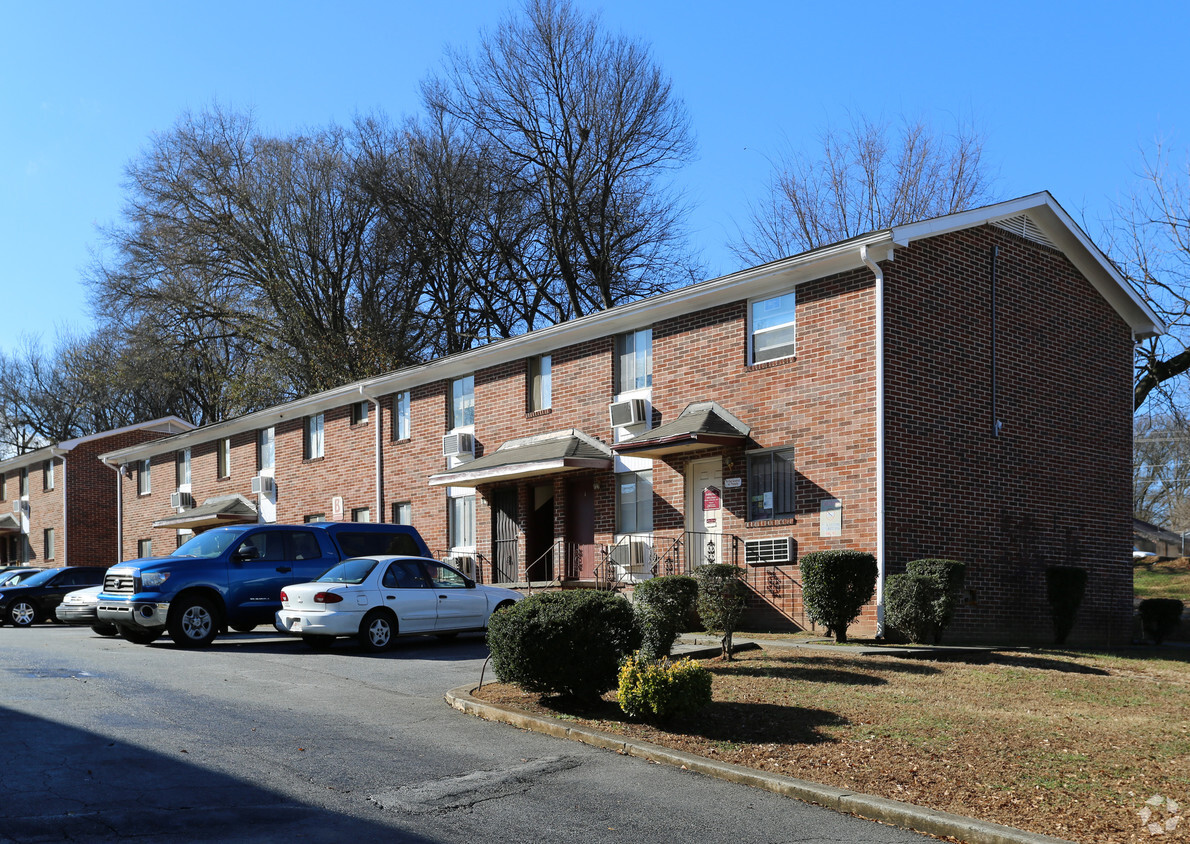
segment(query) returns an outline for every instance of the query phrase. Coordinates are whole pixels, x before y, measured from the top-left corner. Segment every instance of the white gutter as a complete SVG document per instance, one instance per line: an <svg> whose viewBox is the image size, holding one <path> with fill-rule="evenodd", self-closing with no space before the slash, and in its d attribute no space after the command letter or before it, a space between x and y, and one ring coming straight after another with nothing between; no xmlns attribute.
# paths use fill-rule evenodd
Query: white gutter
<svg viewBox="0 0 1190 844"><path fill-rule="evenodd" d="M374 520L382 523L386 521L383 503L383 472L382 449L382 415L380 399L365 393L364 385L360 385L359 390L360 395L375 406L375 473L376 503L376 516Z"/></svg>
<svg viewBox="0 0 1190 844"><path fill-rule="evenodd" d="M116 564L124 561L123 553L122 534L123 515L122 506L122 490L123 466L112 463L108 458L101 456L99 460L116 472L117 514L116 534L117 542L117 555Z"/></svg>
<svg viewBox="0 0 1190 844"><path fill-rule="evenodd" d="M876 371L876 426L877 500L876 504L877 542L876 554L878 570L876 586L877 636L884 636L884 598L886 530L885 521L885 421L884 342L884 278L881 268L869 257L867 244L861 244L860 249L860 259L875 275L876 343L875 355Z"/></svg>

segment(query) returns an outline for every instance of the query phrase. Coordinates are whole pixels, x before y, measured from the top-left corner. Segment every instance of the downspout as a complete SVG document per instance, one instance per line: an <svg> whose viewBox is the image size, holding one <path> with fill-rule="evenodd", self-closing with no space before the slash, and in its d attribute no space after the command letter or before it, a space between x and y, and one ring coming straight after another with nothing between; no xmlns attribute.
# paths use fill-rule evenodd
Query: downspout
<svg viewBox="0 0 1190 844"><path fill-rule="evenodd" d="M117 523L116 528L117 550L117 564L124 561L123 553L122 534L122 491L123 467L112 463L107 459L103 458L102 462L116 472L117 486Z"/></svg>
<svg viewBox="0 0 1190 844"><path fill-rule="evenodd" d="M860 246L860 259L875 275L875 315L876 347L875 351L876 379L876 477L877 496L876 507L877 541L876 554L878 570L876 586L877 638L884 637L884 616L885 612L884 591L886 564L885 546L886 542L885 509L885 396L884 363L884 277L881 269L869 256L866 244Z"/></svg>
<svg viewBox="0 0 1190 844"><path fill-rule="evenodd" d="M376 499L376 522L386 522L383 504L383 471L382 448L382 432L383 426L380 399L365 394L362 385L359 390L361 396L375 406L375 477Z"/></svg>

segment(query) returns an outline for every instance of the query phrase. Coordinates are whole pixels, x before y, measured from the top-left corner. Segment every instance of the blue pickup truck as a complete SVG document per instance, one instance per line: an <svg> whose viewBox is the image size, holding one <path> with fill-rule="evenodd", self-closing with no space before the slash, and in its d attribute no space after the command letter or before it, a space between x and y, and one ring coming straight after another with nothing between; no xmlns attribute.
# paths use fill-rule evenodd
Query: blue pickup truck
<svg viewBox="0 0 1190 844"><path fill-rule="evenodd" d="M343 522L326 522L301 525L257 525L217 527L203 532L177 548L170 557L136 559L108 568L97 608L99 621L113 623L124 640L146 645L167 632L178 647L204 647L229 628L243 632L263 623L272 625L284 586L314 580L345 558L378 554L430 556L429 549L414 528L402 525Z"/></svg>

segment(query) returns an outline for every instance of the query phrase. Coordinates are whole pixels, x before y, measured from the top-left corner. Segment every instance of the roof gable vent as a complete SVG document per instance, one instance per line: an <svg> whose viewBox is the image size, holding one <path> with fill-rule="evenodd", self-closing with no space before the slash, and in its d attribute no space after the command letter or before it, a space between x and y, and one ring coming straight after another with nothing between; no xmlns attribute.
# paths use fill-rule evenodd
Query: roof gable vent
<svg viewBox="0 0 1190 844"><path fill-rule="evenodd" d="M1057 249L1057 245L1045 235L1028 214L1021 214L1016 216L996 221L994 225L1032 241L1051 248Z"/></svg>

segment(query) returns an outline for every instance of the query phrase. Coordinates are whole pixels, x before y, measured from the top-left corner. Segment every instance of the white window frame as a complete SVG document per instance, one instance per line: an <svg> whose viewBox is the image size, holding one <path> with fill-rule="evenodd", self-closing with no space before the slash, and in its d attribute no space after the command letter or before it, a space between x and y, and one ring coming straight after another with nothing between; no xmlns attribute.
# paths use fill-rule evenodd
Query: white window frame
<svg viewBox="0 0 1190 844"><path fill-rule="evenodd" d="M394 440L406 440L411 438L411 391L404 391L396 394L394 401L395 418L394 427Z"/></svg>
<svg viewBox="0 0 1190 844"><path fill-rule="evenodd" d="M371 523L371 512L370 507L351 508L351 521L358 523Z"/></svg>
<svg viewBox="0 0 1190 844"><path fill-rule="evenodd" d="M412 525L412 504L409 500L408 501L393 502L392 507L392 521L394 524L407 525Z"/></svg>
<svg viewBox="0 0 1190 844"><path fill-rule="evenodd" d="M52 491L55 487L55 470L53 457L43 463L43 491Z"/></svg>
<svg viewBox="0 0 1190 844"><path fill-rule="evenodd" d="M474 552L476 548L476 494L472 489L469 494L453 495L448 498L448 542L453 552Z"/></svg>
<svg viewBox="0 0 1190 844"><path fill-rule="evenodd" d="M351 424L355 425L368 424L370 413L370 403L367 399L362 401L353 403L351 407Z"/></svg>
<svg viewBox="0 0 1190 844"><path fill-rule="evenodd" d="M276 457L276 448L275 427L270 426L259 430L257 446L258 460L258 471L275 471Z"/></svg>
<svg viewBox="0 0 1190 844"><path fill-rule="evenodd" d="M137 495L146 495L151 494L152 490L151 473L151 459L145 459L139 462L137 477Z"/></svg>
<svg viewBox="0 0 1190 844"><path fill-rule="evenodd" d="M305 459L310 460L323 458L325 454L325 415L320 413L306 417L304 425L305 437L304 436Z"/></svg>
<svg viewBox="0 0 1190 844"><path fill-rule="evenodd" d="M217 441L217 446L216 450L217 458L217 479L226 479L231 477L231 442L230 438L223 438Z"/></svg>
<svg viewBox="0 0 1190 844"><path fill-rule="evenodd" d="M475 398L474 375L470 375L455 379L451 383L451 411L452 429L460 429L474 426L475 410Z"/></svg>
<svg viewBox="0 0 1190 844"><path fill-rule="evenodd" d="M615 388L618 394L651 388L653 383L653 356L652 327L617 335L615 343Z"/></svg>
<svg viewBox="0 0 1190 844"><path fill-rule="evenodd" d="M48 561L55 560L55 534L53 526L43 529L43 558Z"/></svg>
<svg viewBox="0 0 1190 844"><path fill-rule="evenodd" d="M654 504L653 473L652 469L615 473L615 517L616 535L624 535L649 533L653 531L653 514ZM629 505L631 509L631 518L626 518Z"/></svg>
<svg viewBox="0 0 1190 844"><path fill-rule="evenodd" d="M191 484L191 448L186 448L177 452L176 464L176 478L178 491L182 491L185 488L189 488Z"/></svg>
<svg viewBox="0 0 1190 844"><path fill-rule="evenodd" d="M791 445L756 450L746 453L747 487L748 504L747 521L763 521L795 518L797 502L797 483L795 447ZM780 491L776 482L779 466L778 458L786 461L790 475ZM763 484L759 468L762 463L767 464L767 484ZM771 507L763 507L765 494L771 496ZM777 509L780 503L785 509Z"/></svg>
<svg viewBox="0 0 1190 844"><path fill-rule="evenodd" d="M797 327L796 310L796 289L791 289L778 295L749 301L748 310L749 329L748 344L749 364L762 363L796 356ZM791 329L792 337L774 347L775 353L765 350L758 355L756 347L756 338L760 336L779 333ZM768 324L763 315L768 309L774 313L772 319L777 319L787 306L789 311L789 318L782 321ZM758 323L765 323L758 329Z"/></svg>
<svg viewBox="0 0 1190 844"><path fill-rule="evenodd" d="M552 355L546 354L529 358L528 385L528 406L529 412L536 412L552 408Z"/></svg>
<svg viewBox="0 0 1190 844"><path fill-rule="evenodd" d="M137 554L139 558L147 558L152 556L152 538L146 539L138 539L137 544Z"/></svg>

